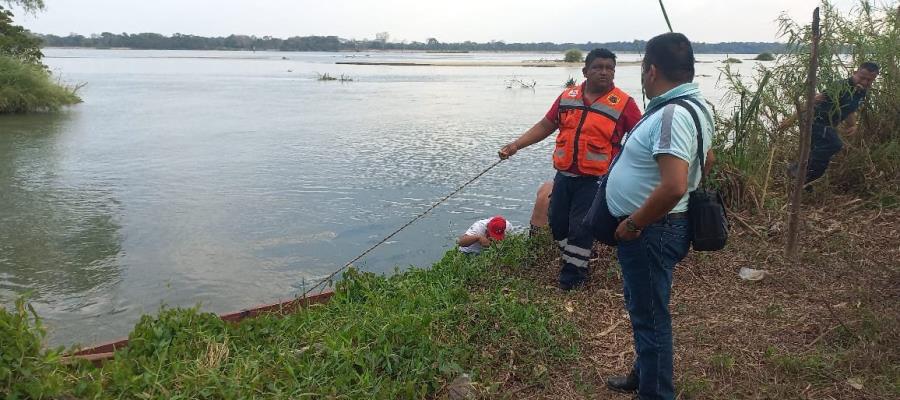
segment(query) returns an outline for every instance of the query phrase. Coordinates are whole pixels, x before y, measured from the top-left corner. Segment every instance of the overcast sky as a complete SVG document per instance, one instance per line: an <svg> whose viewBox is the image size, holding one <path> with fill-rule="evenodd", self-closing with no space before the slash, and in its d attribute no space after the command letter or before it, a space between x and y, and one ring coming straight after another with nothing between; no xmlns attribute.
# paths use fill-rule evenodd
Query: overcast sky
<svg viewBox="0 0 900 400"><path fill-rule="evenodd" d="M73 32L85 35L107 31L118 33L156 32L168 35L178 33L212 36L239 34L280 37L318 35L334 35L349 39L374 38L377 32L389 32L391 41L423 41L432 36L443 42L502 40L508 42L602 42L650 38L666 29L657 0L575 0L565 1L541 0L466 0L444 1L414 0L334 0L328 1L280 0L46 0L47 10L34 16L17 15L17 21L34 32L66 35ZM808 22L817 0L666 0L665 4L674 28L696 41L711 42L738 41L777 41L777 27L774 20L783 12ZM837 7L847 10L858 0L834 0Z"/></svg>

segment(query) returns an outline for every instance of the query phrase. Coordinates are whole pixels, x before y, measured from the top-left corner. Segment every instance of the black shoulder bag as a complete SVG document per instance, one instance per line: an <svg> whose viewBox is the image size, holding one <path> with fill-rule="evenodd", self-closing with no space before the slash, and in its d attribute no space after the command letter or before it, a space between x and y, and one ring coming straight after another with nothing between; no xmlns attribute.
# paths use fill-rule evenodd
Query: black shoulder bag
<svg viewBox="0 0 900 400"><path fill-rule="evenodd" d="M689 194L688 217L691 230L692 248L696 251L717 251L725 247L728 237L729 225L722 197L717 190L707 187L704 168L705 164L705 154L703 147L702 126L695 110L682 100L675 102L688 110L696 127L698 136L698 153L699 165L701 176L698 188ZM700 107L702 107L695 99L687 99Z"/></svg>
<svg viewBox="0 0 900 400"><path fill-rule="evenodd" d="M677 104L687 109L691 115L698 134L698 154L701 179L698 189L689 194L689 223L691 227L693 248L697 251L714 251L723 248L727 242L728 228L728 223L721 197L717 191L706 188L703 169L705 162L705 155L703 151L702 126L696 111L685 102L682 97L673 99L659 105L647 113L641 121L631 130L633 131L652 114L671 103ZM623 142L620 152L612 162L607 173L600 181L593 202L582 223L587 227L597 241L610 246L618 245L614 235L619 223L619 219L610 213L606 199L606 188L608 176L625 147ZM702 107L693 99L687 99Z"/></svg>
<svg viewBox="0 0 900 400"><path fill-rule="evenodd" d="M603 176L598 184L598 188L592 203L582 222L596 240L609 246L614 246L618 243L615 238L615 232L620 221L609 212L606 196L607 179L609 174L609 170L606 175ZM614 163L611 163L610 170ZM624 151L624 147L619 154Z"/></svg>
<svg viewBox="0 0 900 400"><path fill-rule="evenodd" d="M606 174L600 179L596 193L591 206L585 215L582 223L588 230L596 240L609 246L613 246L617 245L617 241L615 237L615 233L620 219L610 214L606 198L606 189L608 177L620 156L625 150L625 143L621 143L619 152L611 163ZM682 99L679 97L660 104L648 111L638 123L631 131L634 131L653 114L669 104ZM625 140L627 142L630 132Z"/></svg>

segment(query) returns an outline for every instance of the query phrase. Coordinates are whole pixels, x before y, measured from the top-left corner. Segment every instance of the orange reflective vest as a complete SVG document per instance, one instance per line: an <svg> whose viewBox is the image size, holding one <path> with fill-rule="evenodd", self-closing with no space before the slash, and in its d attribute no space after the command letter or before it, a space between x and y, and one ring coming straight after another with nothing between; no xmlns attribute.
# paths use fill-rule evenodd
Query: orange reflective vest
<svg viewBox="0 0 900 400"><path fill-rule="evenodd" d="M571 88L563 92L559 101L559 130L553 155L554 167L560 171L571 171L575 165L579 173L583 175L601 176L606 174L613 155L613 141L617 122L631 96L615 87L608 93L598 98L589 107L583 103L583 85Z"/></svg>

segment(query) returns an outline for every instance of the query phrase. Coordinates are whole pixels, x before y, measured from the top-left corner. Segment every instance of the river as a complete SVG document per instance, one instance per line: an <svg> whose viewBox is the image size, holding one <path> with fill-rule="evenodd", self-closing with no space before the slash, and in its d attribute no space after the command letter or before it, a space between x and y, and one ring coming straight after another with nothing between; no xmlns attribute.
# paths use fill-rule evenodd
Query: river
<svg viewBox="0 0 900 400"><path fill-rule="evenodd" d="M334 61L507 61L560 58L560 54L311 53L47 49L45 62L66 83L87 83L80 93L85 102L59 113L0 117L0 302L8 306L25 293L50 330L50 344L94 343L126 335L141 315L168 307L200 305L206 311L223 312L288 298L356 256L496 160L496 151L542 117L569 77L581 78L580 68L463 67L334 65ZM411 265L428 266L453 246L454 239L475 220L501 213L517 226L526 229L537 186L552 176L549 139L516 155L357 263L362 270L385 273ZM699 55L698 82L713 101L721 103L722 92L716 85L723 55ZM640 100L639 66L623 65L618 68L616 84ZM317 81L317 73L350 76L353 82ZM506 86L512 78L538 82L534 89ZM620 60L638 60L637 54L622 54Z"/></svg>

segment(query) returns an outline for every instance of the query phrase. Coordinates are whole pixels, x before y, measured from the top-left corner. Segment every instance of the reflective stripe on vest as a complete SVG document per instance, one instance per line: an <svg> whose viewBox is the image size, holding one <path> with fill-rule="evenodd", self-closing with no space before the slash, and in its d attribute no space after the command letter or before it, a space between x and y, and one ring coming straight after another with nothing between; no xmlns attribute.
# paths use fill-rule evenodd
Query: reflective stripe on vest
<svg viewBox="0 0 900 400"><path fill-rule="evenodd" d="M613 140L617 122L630 98L627 94L615 87L608 93L600 97L590 106L585 105L583 99L583 85L568 89L562 93L559 103L559 130L553 155L554 167L561 171L571 171L577 168L578 172L584 175L602 176L607 172L613 151Z"/></svg>

